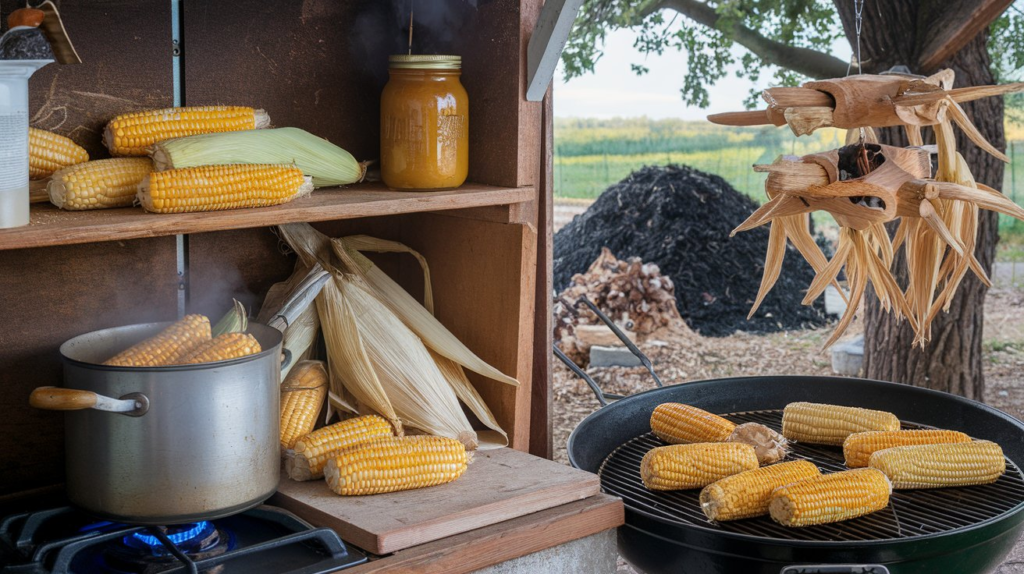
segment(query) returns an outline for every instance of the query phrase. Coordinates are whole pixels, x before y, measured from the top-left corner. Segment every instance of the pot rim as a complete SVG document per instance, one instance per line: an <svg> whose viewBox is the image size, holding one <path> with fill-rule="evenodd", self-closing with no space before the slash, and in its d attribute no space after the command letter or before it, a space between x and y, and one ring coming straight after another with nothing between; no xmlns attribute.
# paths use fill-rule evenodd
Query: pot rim
<svg viewBox="0 0 1024 574"><path fill-rule="evenodd" d="M62 361L68 365L90 370L110 372L154 373L189 371L197 371L230 366L260 360L268 356L280 354L280 349L283 343L283 334L276 329L257 323L250 323L246 332L253 334L263 345L263 340L269 337L276 341L272 346L263 348L260 353L232 359L191 365L146 366L141 367L106 365L81 360L69 356L70 350L76 343L86 338L93 338L128 330L144 330L151 329L155 332L174 323L171 321L125 325L83 333L64 342L59 349Z"/></svg>

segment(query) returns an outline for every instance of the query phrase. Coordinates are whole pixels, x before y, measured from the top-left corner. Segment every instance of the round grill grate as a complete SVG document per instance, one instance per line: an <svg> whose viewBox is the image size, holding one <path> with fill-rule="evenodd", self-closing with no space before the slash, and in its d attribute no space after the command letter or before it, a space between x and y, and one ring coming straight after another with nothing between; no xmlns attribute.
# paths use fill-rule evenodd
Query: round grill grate
<svg viewBox="0 0 1024 574"><path fill-rule="evenodd" d="M997 517L1024 503L1024 478L1016 465L1007 459L1007 471L996 483L970 487L924 490L894 491L889 507L876 513L839 523L799 528L785 528L766 516L723 523L711 523L701 511L698 500L699 489L670 492L652 492L644 487L639 477L640 460L650 449L667 444L648 432L625 443L606 458L599 471L602 488L606 493L621 497L628 508L645 512L666 521L746 535L787 540L820 541L860 541L901 539L954 531ZM806 459L814 463L825 473L846 470L841 447L795 444L788 459ZM781 432L782 410L766 410L721 415L736 423L757 422ZM928 428L903 421L903 428Z"/></svg>

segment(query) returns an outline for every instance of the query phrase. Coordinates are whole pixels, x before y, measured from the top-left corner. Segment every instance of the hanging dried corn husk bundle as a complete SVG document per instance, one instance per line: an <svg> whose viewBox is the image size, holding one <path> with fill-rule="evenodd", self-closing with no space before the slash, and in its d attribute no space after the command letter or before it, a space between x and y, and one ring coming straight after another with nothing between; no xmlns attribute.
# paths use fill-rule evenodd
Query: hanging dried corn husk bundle
<svg viewBox="0 0 1024 574"><path fill-rule="evenodd" d="M945 70L922 80L895 76L861 76L807 83L803 88L771 88L764 95L769 104L768 111L712 115L709 120L732 125L788 124L798 136L826 126L849 128L847 147L799 158L788 155L767 166L755 166L755 171L767 172L766 189L769 200L733 233L771 223L764 275L752 314L779 277L787 238L792 241L817 274L803 301L808 305L845 269L850 286L849 307L825 347L834 343L852 321L868 283L872 285L883 309L907 320L916 334L914 344L924 346L930 338L930 325L940 310L948 310L958 286L970 268L986 284L990 283L975 255L978 208L992 210L1024 220L1024 211L997 191L975 183L964 158L956 152L952 124L958 125L975 144L1003 161L1008 159L985 140L967 118L958 102L1024 90L1024 84L952 89L953 71ZM809 237L807 219L810 211L828 211L841 227L836 254L828 263ZM877 144L870 127L904 125L913 148L899 148ZM905 248L909 279L907 289L901 289L891 273L896 248ZM932 126L937 140L938 169L933 178L929 149L922 147L921 126ZM890 240L884 223L900 218L895 238Z"/></svg>
<svg viewBox="0 0 1024 574"><path fill-rule="evenodd" d="M483 400L466 378L463 367L509 384L519 384L474 355L433 317L429 271L420 255L401 244L362 236L331 240L305 223L281 226L281 235L308 268L318 265L332 273L316 301L327 347L331 380L329 400L332 407L362 414L368 409L388 419L400 435L407 427L433 435L455 438L470 448L476 448L481 441L459 405L460 398L480 420L494 432L483 438L489 446L505 446L507 438ZM417 258L424 270L426 309L364 256L359 251L406 252Z"/></svg>

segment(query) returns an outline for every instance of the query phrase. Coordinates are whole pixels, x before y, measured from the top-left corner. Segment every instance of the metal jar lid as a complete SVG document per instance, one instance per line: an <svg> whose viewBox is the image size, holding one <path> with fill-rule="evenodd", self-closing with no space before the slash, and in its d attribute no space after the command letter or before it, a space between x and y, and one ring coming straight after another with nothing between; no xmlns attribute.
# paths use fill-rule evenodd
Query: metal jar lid
<svg viewBox="0 0 1024 574"><path fill-rule="evenodd" d="M449 55L391 55L389 58L389 67L400 69L441 70L457 70L461 69L461 56Z"/></svg>

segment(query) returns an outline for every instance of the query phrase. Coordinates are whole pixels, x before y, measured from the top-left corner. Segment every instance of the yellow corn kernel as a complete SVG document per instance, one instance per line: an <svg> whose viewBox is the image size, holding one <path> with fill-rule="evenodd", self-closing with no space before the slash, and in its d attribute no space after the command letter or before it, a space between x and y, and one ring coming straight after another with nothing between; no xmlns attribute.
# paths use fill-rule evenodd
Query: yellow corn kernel
<svg viewBox="0 0 1024 574"><path fill-rule="evenodd" d="M48 178L55 172L63 168L89 161L89 156L86 150L67 137L48 131L29 127L29 174L30 180L40 180Z"/></svg>
<svg viewBox="0 0 1024 574"><path fill-rule="evenodd" d="M197 347L211 339L211 326L208 318L202 315L187 315L153 337L145 340L119 353L104 363L106 365L140 367L159 366L175 364Z"/></svg>
<svg viewBox="0 0 1024 574"><path fill-rule="evenodd" d="M295 198L310 193L313 188L310 178L306 178L299 169L289 166L250 164L204 166L151 173L139 186L138 198L146 211L158 213L178 213L272 206L288 202Z"/></svg>
<svg viewBox="0 0 1024 574"><path fill-rule="evenodd" d="M846 466L852 468L867 467L871 456L874 452L899 446L957 443L971 442L971 438L964 433L956 431L933 429L917 429L913 430L883 431L871 431L851 434L843 443L843 448Z"/></svg>
<svg viewBox="0 0 1024 574"><path fill-rule="evenodd" d="M700 494L701 509L710 520L721 521L735 520L768 514L772 493L776 488L805 479L820 475L819 469L811 462L804 460L798 460L771 465L742 472L719 480L705 487Z"/></svg>
<svg viewBox="0 0 1024 574"><path fill-rule="evenodd" d="M798 527L837 522L850 519L880 510L887 506L892 489L885 475L874 469L867 468L839 472L810 478L777 488L773 493L769 505L769 512L773 520L785 526Z"/></svg>
<svg viewBox="0 0 1024 574"><path fill-rule="evenodd" d="M61 169L54 173L47 185L47 190L51 203L62 209L74 211L131 206L135 200L137 187L152 170L152 162L147 158L116 158L84 162Z"/></svg>
<svg viewBox="0 0 1024 574"><path fill-rule="evenodd" d="M432 436L381 437L351 447L330 458L324 471L326 481L333 492L340 495L364 495L384 493L428 487L450 482L460 477L467 470L468 458L465 446L456 439Z"/></svg>
<svg viewBox="0 0 1024 574"><path fill-rule="evenodd" d="M988 484L996 481L1006 470L1005 456L998 444L987 441L976 441L964 443L906 446L896 447L878 451L871 455L869 466L882 472L888 477L895 489L923 489Z"/></svg>
<svg viewBox="0 0 1024 574"><path fill-rule="evenodd" d="M215 362L243 357L261 352L261 346L252 334L233 332L223 334L200 344L179 360L181 364L198 364Z"/></svg>
<svg viewBox="0 0 1024 574"><path fill-rule="evenodd" d="M752 446L740 443L694 443L653 448L646 453L641 462L640 475L645 486L651 490L680 490L703 487L725 477L758 467L756 452Z"/></svg>
<svg viewBox="0 0 1024 574"><path fill-rule="evenodd" d="M802 402L795 402L787 405L784 409L782 431L783 436L790 440L806 443L841 446L848 436L854 433L874 430L885 431L893 431L901 429L899 419L891 413L854 407Z"/></svg>
<svg viewBox="0 0 1024 574"><path fill-rule="evenodd" d="M316 423L316 418L327 395L328 387L328 377L323 361L305 361L295 366L289 373L281 388L280 439L282 449L292 449L296 441L313 431Z"/></svg>
<svg viewBox="0 0 1024 574"><path fill-rule="evenodd" d="M103 137L105 146L114 156L146 156L149 147L164 140L201 134L267 128L271 122L265 111L248 107L232 106L199 106L161 109L127 113L116 117L107 124Z"/></svg>
<svg viewBox="0 0 1024 574"><path fill-rule="evenodd" d="M304 481L323 477L323 470L329 459L343 450L366 441L395 435L392 427L385 418L375 415L366 415L345 420L316 430L297 440L285 461L286 472L292 480Z"/></svg>
<svg viewBox="0 0 1024 574"><path fill-rule="evenodd" d="M724 442L736 428L735 424L719 416L689 405L678 403L664 403L655 408L651 416L650 423L652 432L661 439L670 444L676 444L710 442Z"/></svg>

